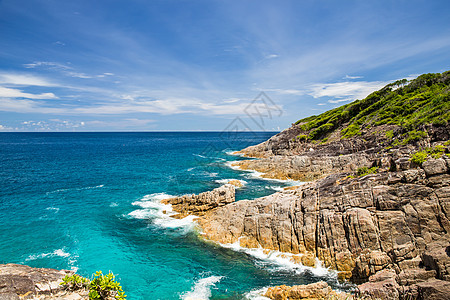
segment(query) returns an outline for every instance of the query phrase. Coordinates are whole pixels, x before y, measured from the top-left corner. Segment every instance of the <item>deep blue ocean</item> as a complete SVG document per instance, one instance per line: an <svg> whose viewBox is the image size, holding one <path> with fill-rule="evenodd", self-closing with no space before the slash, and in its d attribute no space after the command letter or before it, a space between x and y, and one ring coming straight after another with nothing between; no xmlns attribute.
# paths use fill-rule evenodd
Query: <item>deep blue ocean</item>
<svg viewBox="0 0 450 300"><path fill-rule="evenodd" d="M88 277L97 270L114 272L130 299L262 299L252 295L258 290L268 286L284 284L303 284L325 280L334 287L343 288L336 280L335 274L321 268L313 269L292 265L274 254L265 255L260 251L244 251L203 241L199 238L190 219L178 221L164 216L159 201L168 196L203 192L218 187L227 179L237 179L245 181L245 186L237 190L237 199L251 199L270 194L292 183L261 179L256 173L236 170L226 164L243 158L230 155L231 151L262 142L274 134L273 132L222 133L218 132L150 132L146 133L0 133L0 263L18 263L38 267L76 270L81 275Z"/></svg>

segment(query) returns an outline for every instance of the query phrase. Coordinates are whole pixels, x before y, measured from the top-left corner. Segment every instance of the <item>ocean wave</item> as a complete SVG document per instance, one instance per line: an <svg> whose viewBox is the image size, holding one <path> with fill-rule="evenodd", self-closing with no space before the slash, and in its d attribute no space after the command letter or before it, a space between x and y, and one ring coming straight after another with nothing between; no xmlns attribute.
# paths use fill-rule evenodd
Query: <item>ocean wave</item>
<svg viewBox="0 0 450 300"><path fill-rule="evenodd" d="M322 266L322 264L316 257L316 267L305 266L300 263L294 262L293 258L294 254L272 250L263 249L262 247L256 248L249 248L241 247L238 241L232 244L219 244L223 247L231 249L238 252L243 252L257 259L258 260L257 265L273 272L286 271L294 272L297 274L302 274L308 271L318 277L323 277L337 279L337 272L328 268Z"/></svg>
<svg viewBox="0 0 450 300"><path fill-rule="evenodd" d="M282 183L286 183L290 185L300 185L305 183L305 182L293 180L291 179L282 179L270 178L262 177L265 173L250 169L243 169L239 167L241 166L233 166L233 163L239 162L237 161L228 161L224 164L228 167L234 170L237 170L246 172L246 174L244 174L245 177L250 178L265 180L269 181L273 181Z"/></svg>
<svg viewBox="0 0 450 300"><path fill-rule="evenodd" d="M161 203L161 200L176 197L165 193L155 193L153 194L147 195L138 201L133 202L132 205L139 206L143 209L138 209L131 212L127 215L136 219L146 219L151 220L153 224L157 225L164 228L180 228L188 230L195 228L194 219L198 217L190 215L184 218L178 219L172 218L171 216L178 214L172 210L172 204L165 204Z"/></svg>
<svg viewBox="0 0 450 300"><path fill-rule="evenodd" d="M224 153L230 156L236 156L243 157L244 155L245 154L239 153L236 152L239 150L224 150Z"/></svg>
<svg viewBox="0 0 450 300"><path fill-rule="evenodd" d="M75 188L59 189L45 193L48 194L46 195L50 194L62 192L65 192L75 190L75 191L84 190L95 189L104 187L103 183L102 185L94 186L83 187L79 188Z"/></svg>
<svg viewBox="0 0 450 300"><path fill-rule="evenodd" d="M59 212L60 208L56 207L47 207L46 210L53 211L56 213Z"/></svg>
<svg viewBox="0 0 450 300"><path fill-rule="evenodd" d="M261 295L263 295L267 292L268 288L269 287L265 287L259 289L253 290L249 292L244 295L245 298L243 299L256 300L269 300L271 299L264 296Z"/></svg>
<svg viewBox="0 0 450 300"><path fill-rule="evenodd" d="M50 253L43 253L35 255L31 255L27 258L25 260L27 261L39 259L49 257L56 257L54 256L63 257L68 257L72 254L65 252L65 250L63 249L58 249Z"/></svg>
<svg viewBox="0 0 450 300"><path fill-rule="evenodd" d="M270 189L280 192L284 191L284 188L279 186L265 186L266 189Z"/></svg>
<svg viewBox="0 0 450 300"><path fill-rule="evenodd" d="M206 300L210 298L212 293L211 292L211 288L224 277L222 276L210 276L208 277L199 279L194 285L190 291L183 294L182 294L180 298L184 300Z"/></svg>

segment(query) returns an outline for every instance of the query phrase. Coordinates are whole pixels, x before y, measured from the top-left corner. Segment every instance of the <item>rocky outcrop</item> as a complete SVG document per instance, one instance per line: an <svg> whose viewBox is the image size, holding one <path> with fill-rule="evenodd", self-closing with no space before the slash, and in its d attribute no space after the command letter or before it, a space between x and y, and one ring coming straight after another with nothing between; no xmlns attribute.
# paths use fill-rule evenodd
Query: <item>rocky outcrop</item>
<svg viewBox="0 0 450 300"><path fill-rule="evenodd" d="M164 204L171 204L174 211L178 212L178 214L171 217L178 218L183 218L189 215L193 215L200 216L213 209L231 203L235 202L235 185L231 184L227 184L222 186L211 191L206 192L195 195L186 195L179 197L165 199L161 201Z"/></svg>
<svg viewBox="0 0 450 300"><path fill-rule="evenodd" d="M386 299L400 299L406 295L419 299L428 293L450 293L448 289L450 258L450 159L445 156L439 159L431 159L421 168L414 168L409 159L387 160L391 167L400 171L391 172L387 171L358 178L350 178L345 174L334 174L320 180L301 185L297 189L276 193L259 199L238 201L207 212L198 220L205 238L225 244L239 242L241 246L250 248L257 247L285 252L309 254L319 258L326 266L340 271L340 276L361 284L360 289L361 294Z"/></svg>
<svg viewBox="0 0 450 300"><path fill-rule="evenodd" d="M71 271L65 270L58 270L42 268L33 268L25 265L9 264L0 265L0 299L4 300L33 299L70 299L74 300L81 299L89 299L86 291L75 292L67 291L60 284L65 276L75 274Z"/></svg>
<svg viewBox="0 0 450 300"><path fill-rule="evenodd" d="M359 167L365 166L370 167L373 161L370 154L361 153L356 155L352 154L337 156L321 156L317 157L305 155L297 156L271 156L266 158L255 160L249 160L235 161L232 165L244 170L254 170L263 173L262 177L267 178L272 178L285 180L289 179L301 181L310 181L324 177L329 174L345 172L354 172Z"/></svg>
<svg viewBox="0 0 450 300"><path fill-rule="evenodd" d="M285 285L273 287L270 287L267 291L264 296L271 299L278 300L321 300L319 299L328 300L349 300L353 299L353 296L347 293L333 291L329 285L322 281L320 282L305 285L287 286Z"/></svg>
<svg viewBox="0 0 450 300"><path fill-rule="evenodd" d="M234 165L244 170L255 170L263 173L264 178L289 179L304 181L310 181L326 177L331 174L346 172L353 172L362 167L380 166L383 162L383 167L387 165L387 170L404 170L409 168L409 154L420 148L427 148L440 141L445 141L449 139L450 125L444 126L424 126L423 130L427 132L427 137L416 141L412 144L407 144L399 147L398 142L393 149L394 140L386 137L386 131L399 132L403 129L396 125L384 125L362 130L359 135L348 139L342 139L338 130L330 135L326 143L322 143L299 140L295 138L301 131L298 124L283 131L260 144L248 147L235 153L248 157L259 158L255 160L243 160L235 162ZM442 166L427 165L423 168L428 172L442 172ZM399 159L403 159L403 166ZM396 165L400 168L395 169Z"/></svg>

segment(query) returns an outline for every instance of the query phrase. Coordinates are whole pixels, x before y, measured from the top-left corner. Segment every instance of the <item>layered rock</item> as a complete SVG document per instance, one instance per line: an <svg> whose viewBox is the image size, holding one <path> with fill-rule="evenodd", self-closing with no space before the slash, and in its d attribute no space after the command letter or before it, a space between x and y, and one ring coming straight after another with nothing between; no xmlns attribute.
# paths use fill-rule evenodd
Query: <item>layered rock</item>
<svg viewBox="0 0 450 300"><path fill-rule="evenodd" d="M258 145L248 147L237 152L247 157L259 158L255 160L236 161L233 165L245 170L255 170L263 173L264 178L289 179L304 181L310 181L326 177L327 175L344 172L353 172L362 167L380 166L383 161L383 166L387 166L387 170L395 170L395 160L402 159L404 163L409 164L409 158L403 158L418 149L429 147L434 143L449 140L450 125L444 126L424 126L423 130L427 131L427 137L416 141L412 144L403 145L400 149L397 144L392 150L394 141L386 136L386 131L399 132L403 129L396 125L383 125L361 130L360 135L343 140L338 130L332 133L327 142L321 143L299 140L295 137L302 132L299 124L285 130ZM410 167L401 165L399 169L407 169ZM392 165L394 169L389 169Z"/></svg>
<svg viewBox="0 0 450 300"><path fill-rule="evenodd" d="M284 285L275 287L270 287L267 291L264 296L271 299L278 300L321 300L319 299L328 300L350 300L354 298L351 295L347 293L333 291L329 285L322 281L320 282L304 285L288 286Z"/></svg>
<svg viewBox="0 0 450 300"><path fill-rule="evenodd" d="M227 184L222 186L211 191L206 192L195 195L195 194L165 199L161 201L164 204L171 204L174 211L178 212L178 214L171 217L179 218L183 218L189 215L203 216L206 212L218 207L231 203L235 202L235 185L231 184Z"/></svg>
<svg viewBox="0 0 450 300"><path fill-rule="evenodd" d="M71 271L65 270L58 270L43 268L33 268L24 265L10 264L0 265L0 299L4 300L33 299L70 299L74 300L81 299L88 299L87 291L81 291L73 292L65 290L60 284L65 276L75 274Z"/></svg>
<svg viewBox="0 0 450 300"><path fill-rule="evenodd" d="M263 173L262 177L267 178L272 178L285 180L289 179L301 181L310 181L321 178L327 175L335 173L348 172L356 171L358 167L366 166L370 167L373 161L371 154L361 153L356 155L352 154L337 156L310 156L306 155L296 156L272 156L256 160L249 160L235 161L232 165L244 170L254 170Z"/></svg>
<svg viewBox="0 0 450 300"><path fill-rule="evenodd" d="M396 300L410 294L415 299L430 294L450 293L448 283L450 270L450 159L445 156L439 159L430 159L420 168L415 168L407 158L387 159L384 163L391 164L385 168L400 170L393 172L386 171L357 178L351 178L345 174L334 174L320 180L304 184L293 190L288 190L253 200L244 200L223 205L235 199L223 191L218 201L210 200L217 192L200 197L190 196L172 201L175 211L179 208L182 213L194 212L201 215L198 221L206 238L224 244L239 242L241 246L250 248L257 247L319 258L326 266L340 271L340 277L364 284L360 286L360 294ZM194 207L203 207L190 209L190 203L195 203ZM180 205L187 199L187 206Z"/></svg>

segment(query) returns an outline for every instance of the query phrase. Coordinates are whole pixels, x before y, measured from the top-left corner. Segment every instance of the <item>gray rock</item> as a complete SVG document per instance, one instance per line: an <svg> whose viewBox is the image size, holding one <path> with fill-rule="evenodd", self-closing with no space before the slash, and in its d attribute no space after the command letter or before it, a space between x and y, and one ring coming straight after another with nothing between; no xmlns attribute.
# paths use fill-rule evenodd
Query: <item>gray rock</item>
<svg viewBox="0 0 450 300"><path fill-rule="evenodd" d="M427 176L432 176L445 173L447 172L447 165L444 159L429 159L423 163L422 166Z"/></svg>

